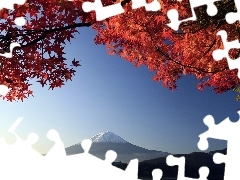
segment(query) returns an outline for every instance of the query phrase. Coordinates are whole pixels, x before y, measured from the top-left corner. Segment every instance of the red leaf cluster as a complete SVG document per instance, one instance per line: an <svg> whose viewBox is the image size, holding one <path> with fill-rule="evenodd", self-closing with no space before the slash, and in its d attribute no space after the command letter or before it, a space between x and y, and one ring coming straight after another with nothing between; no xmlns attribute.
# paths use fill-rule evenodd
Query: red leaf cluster
<svg viewBox="0 0 240 180"><path fill-rule="evenodd" d="M4 53L9 51L9 46L11 42L17 42L22 46L13 50L13 58L0 57L0 84L6 84L10 90L10 91L5 98L10 101L17 100L23 100L34 93L29 89L31 85L30 80L35 79L42 87L47 86L51 89L64 85L64 82L72 79L76 71L68 66L71 65L64 56L64 47L66 43L66 39L69 43L76 33L78 33L76 24L80 22L84 23L88 23L95 20L91 13L86 14L82 9L82 2L80 1L74 2L62 0L28 0L24 5L16 6L14 12L3 8L0 12L1 23L0 26L0 31L2 34L0 37L0 52ZM14 19L21 16L25 17L27 21L26 25L19 27L14 24ZM73 60L72 63L74 67L80 66L79 61Z"/></svg>
<svg viewBox="0 0 240 180"><path fill-rule="evenodd" d="M82 9L83 0L68 1L64 0L28 0L23 6L15 6L15 11L11 11L4 9L0 11L1 24L0 27L0 53L8 52L10 43L15 41L22 45L20 48L15 48L13 54L13 58L9 58L0 57L0 84L5 84L10 88L10 92L6 95L6 100L22 100L33 93L29 88L31 79L36 79L43 87L47 85L52 89L63 86L66 80L70 80L76 71L68 67L67 60L64 56L64 48L66 41L71 41L77 31L76 27L88 27L92 26L97 32L95 39L95 44L105 44L109 54L116 54L130 62L134 63L136 67L143 65L147 66L149 70L155 72L154 81L162 81L163 85L170 89L176 89L178 80L185 75L194 75L199 82L198 89L202 90L206 87L211 87L216 93L222 93L239 85L239 81L236 70L229 70L226 60L215 61L212 56L212 52L217 49L222 49L223 45L221 39L215 35L219 30L223 29L227 31L229 40L240 39L239 32L239 21L231 25L226 23L225 16L227 12L236 11L234 0L223 0L216 3L218 10L218 14L211 18L206 12L206 6L195 8L197 20L185 22L180 25L179 31L174 31L166 25L169 21L167 14L168 10L174 8L178 10L180 19L184 19L192 16L189 0L176 1L178 0L158 0L161 5L161 10L157 12L146 11L144 7L136 9L131 9L131 0L125 0L121 2L125 11L124 13L107 19L101 22L96 22L95 12L85 13ZM20 28L14 24L14 19L20 16L27 17L27 24ZM240 51L236 49L230 51L230 56L234 59L240 56ZM120 2L120 0L102 0L104 5L108 5ZM76 59L72 60L70 66L78 67L81 64Z"/></svg>
<svg viewBox="0 0 240 180"><path fill-rule="evenodd" d="M221 39L216 34L219 30L223 29L228 32L229 40L240 39L239 32L239 21L231 25L227 24L225 17L226 13L236 11L235 5L233 0L223 0L216 3L218 10L218 14L213 17L208 16L205 6L194 8L198 19L195 21L189 21L181 24L179 30L175 31L169 28L166 24L170 22L167 16L167 11L173 8L177 9L179 13L180 19L185 19L192 16L189 0L176 1L168 0L158 0L162 7L160 11L156 12L146 11L144 7L132 10L131 6L131 2L124 5L125 13L115 16L104 21L96 23L94 26L97 32L95 40L97 44L105 44L109 54L116 54L130 62L134 63L136 67L142 65L146 66L157 74L152 78L156 81L162 81L162 85L170 89L176 89L176 83L183 75L194 75L199 82L198 89L202 90L206 87L211 87L217 93L222 93L233 88L239 84L236 70L229 70L226 59L219 61L215 61L212 56L212 52L217 49L223 49L223 45ZM239 57L240 51L234 50L230 53L234 56Z"/></svg>

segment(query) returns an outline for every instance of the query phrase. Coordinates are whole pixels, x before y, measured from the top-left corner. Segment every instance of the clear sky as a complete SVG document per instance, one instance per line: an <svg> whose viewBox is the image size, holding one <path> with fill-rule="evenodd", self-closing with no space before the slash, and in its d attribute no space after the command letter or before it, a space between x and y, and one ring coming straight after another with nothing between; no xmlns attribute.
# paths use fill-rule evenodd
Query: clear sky
<svg viewBox="0 0 240 180"><path fill-rule="evenodd" d="M13 102L1 101L0 126L0 135L6 137L9 144L14 141L13 136L6 130L20 117L25 117L16 130L17 134L25 140L29 133L34 132L38 134L40 138L39 142L34 146L40 153L46 153L51 147L54 144L46 138L47 131L53 128L58 131L66 147L80 142L84 139L89 138L102 131L111 131L133 144L149 149L159 150L172 153L189 153L195 151L199 151L197 147L199 133L200 134L204 132L208 129L203 123L203 118L210 113L214 117L217 124L229 116L234 121L238 120L237 108L240 108L240 103L235 101L236 94L230 91L224 94L216 94L209 89L200 92L196 87L197 82L194 77L188 76L183 77L178 83L178 89L174 91L169 90L158 83L152 80L153 74L145 67L134 68L134 65L119 57L108 55L105 47L100 45L95 45L93 40L95 33L91 28L80 28L80 34L69 44L65 47L66 57L71 61L74 57L81 62L82 66L77 68L77 72L72 81L68 81L63 87L53 90L48 90L48 87L42 88L40 84L35 83L32 87L35 97L31 97L23 102ZM226 147L226 142L218 140L210 140L210 146L208 150L221 149Z"/></svg>

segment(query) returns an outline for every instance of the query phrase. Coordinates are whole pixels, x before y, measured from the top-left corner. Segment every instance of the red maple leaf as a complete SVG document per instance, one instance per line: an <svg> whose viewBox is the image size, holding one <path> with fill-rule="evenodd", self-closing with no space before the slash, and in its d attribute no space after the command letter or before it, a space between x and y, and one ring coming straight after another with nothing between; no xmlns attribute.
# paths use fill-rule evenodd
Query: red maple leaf
<svg viewBox="0 0 240 180"><path fill-rule="evenodd" d="M79 61L76 61L74 57L74 60L72 62L72 66L73 66L77 67L82 65L79 64Z"/></svg>
<svg viewBox="0 0 240 180"><path fill-rule="evenodd" d="M5 99L12 101L26 98L28 94L32 94L28 89L30 85L28 83L30 79L36 79L42 86L47 85L51 88L60 87L75 74L75 67L81 66L77 59L67 64L67 60L64 56L64 46L66 42L71 40L81 27L90 27L96 30L97 35L94 40L96 44L105 44L109 53L115 54L135 64L137 66L144 65L151 71L156 73L153 80L162 81L163 85L170 89L175 89L177 81L185 75L193 75L200 81L199 88L201 90L205 87L211 87L216 93L222 93L232 89L240 84L236 70L229 70L226 60L215 61L212 56L212 52L217 49L223 49L223 45L221 39L215 35L221 29L228 31L228 41L240 39L239 31L240 21L230 25L224 20L227 13L235 11L235 5L233 0L225 0L216 3L219 13L213 17L208 16L205 7L199 7L195 8L198 19L194 21L182 23L180 26L181 31L175 32L168 28L165 23L168 23L167 12L171 9L175 9L178 11L180 20L192 16L189 0L176 1L168 0L158 0L161 4L161 10L157 12L148 11L144 8L132 9L130 0L125 0L121 2L125 12L100 22L96 22L96 13L93 11L89 13L85 13L82 9L82 3L86 0L76 0L72 1L60 0L31 0L11 11L4 9L0 11L0 19L7 19L7 21L2 21L0 25L0 31L7 33L0 36L0 53L4 53L9 51L9 46L11 42L18 42L21 46L14 49L13 58L0 57L0 83L6 83L10 90ZM14 23L14 19L21 16L27 16L31 18L27 20L27 24L19 29ZM230 53L233 58L239 57L239 50L234 50ZM109 4L113 4L113 0L101 0L105 5ZM170 43L166 44L166 38ZM10 80L6 82L6 78Z"/></svg>

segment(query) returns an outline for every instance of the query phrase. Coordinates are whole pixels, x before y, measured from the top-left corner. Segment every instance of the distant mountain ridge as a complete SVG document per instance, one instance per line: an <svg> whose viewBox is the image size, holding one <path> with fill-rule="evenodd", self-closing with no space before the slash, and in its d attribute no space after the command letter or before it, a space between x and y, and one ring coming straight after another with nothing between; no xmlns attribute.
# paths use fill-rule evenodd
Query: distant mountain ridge
<svg viewBox="0 0 240 180"><path fill-rule="evenodd" d="M99 133L91 138L92 142L93 142L91 147L89 153L99 158L104 159L105 159L105 155L108 150L113 150L117 153L117 157L116 161L120 161L122 162L129 163L129 161L136 158L140 161L151 159L159 157L165 157L170 153L159 151L153 150L149 150L132 144L128 142L119 136L111 132L108 131L103 133ZM80 153L84 153L80 143L73 145L65 149L67 155L71 155Z"/></svg>
<svg viewBox="0 0 240 180"><path fill-rule="evenodd" d="M185 177L196 178L196 180L199 176L198 169L203 166L206 166L211 170L207 179L210 180L223 180L224 178L224 170L225 164L215 164L213 161L213 154L218 153L226 154L226 148L222 150L218 150L207 152L194 152L187 154L173 154L174 157L179 157L184 156L185 158ZM152 172L153 170L158 168L162 170L163 172L163 178L177 179L178 170L178 166L168 166L166 163L166 157L158 157L160 158L156 158L139 162L138 174L138 178L141 179L152 179ZM113 165L124 170L127 166L128 164L127 163L123 163L115 162Z"/></svg>
<svg viewBox="0 0 240 180"><path fill-rule="evenodd" d="M184 156L185 158L185 175L186 177L197 178L199 177L198 171L200 167L205 166L206 166L210 169L210 173L208 177L209 180L223 180L225 164L215 164L213 161L213 155L218 152L219 153L226 154L226 148L222 150L218 150L207 152L193 152L189 154L172 154L176 157L179 157ZM139 163L139 178L151 178L152 174L151 173L153 169L158 168L162 169L164 172L164 177L177 177L178 170L177 166L172 167L167 165L166 162L166 157L158 157L160 158L156 158L148 160L143 161Z"/></svg>

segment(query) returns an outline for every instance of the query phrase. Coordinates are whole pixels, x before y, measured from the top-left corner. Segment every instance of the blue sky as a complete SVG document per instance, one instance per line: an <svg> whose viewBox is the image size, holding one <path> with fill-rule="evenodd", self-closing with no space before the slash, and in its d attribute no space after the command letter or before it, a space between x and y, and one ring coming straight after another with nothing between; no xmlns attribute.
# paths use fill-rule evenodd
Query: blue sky
<svg viewBox="0 0 240 180"><path fill-rule="evenodd" d="M214 117L217 124L229 116L234 121L238 120L237 108L240 108L240 103L235 101L236 94L230 91L224 94L216 94L209 89L200 92L196 87L197 82L194 77L188 76L182 78L178 83L178 89L174 91L168 90L159 83L152 81L153 73L150 73L146 67L135 68L134 65L119 57L108 55L104 46L96 45L93 40L95 33L91 28L80 28L80 34L69 44L65 47L66 56L70 61L74 58L81 61L81 67L78 67L76 75L72 81L68 81L64 87L53 90L48 90L48 87L42 88L40 84L35 83L32 87L35 96L31 97L23 102L13 102L1 101L0 126L0 136L4 136L10 144L14 142L14 137L7 130L15 121L19 117L25 117L16 130L17 134L24 140L30 132L34 132L38 134L40 139L38 143L33 147L41 153L46 153L51 147L54 144L46 138L47 131L53 128L58 131L66 147L72 145L103 131L111 131L133 144L149 149L159 150L174 153L189 153L195 151L199 151L197 147L198 135L207 130L207 128L203 123L203 118L210 113ZM227 142L218 140L210 140L210 146L208 150L221 149L225 147ZM230 132L227 129L224 133Z"/></svg>

